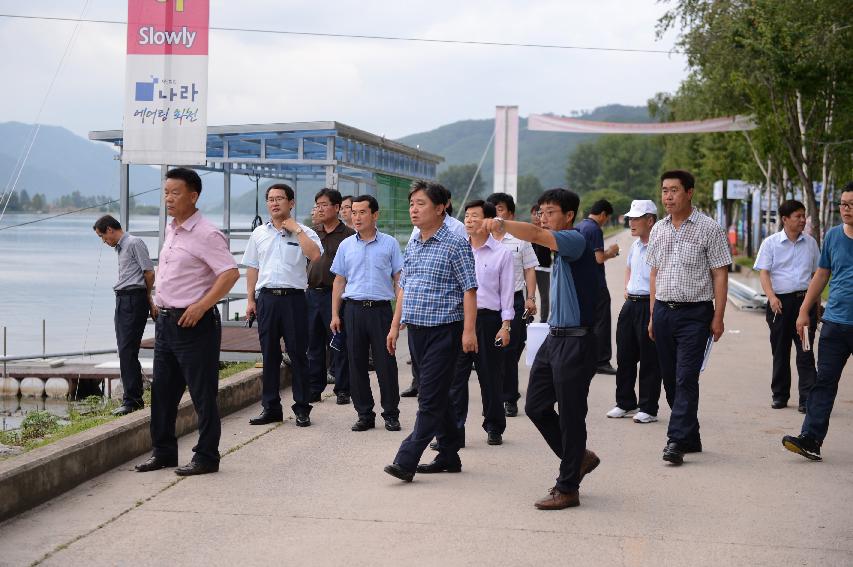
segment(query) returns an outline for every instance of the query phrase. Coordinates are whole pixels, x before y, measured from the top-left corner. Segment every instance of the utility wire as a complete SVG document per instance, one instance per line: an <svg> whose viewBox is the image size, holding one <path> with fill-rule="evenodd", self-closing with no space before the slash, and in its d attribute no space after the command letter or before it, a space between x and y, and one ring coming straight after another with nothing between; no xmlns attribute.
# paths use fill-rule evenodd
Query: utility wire
<svg viewBox="0 0 853 567"><path fill-rule="evenodd" d="M667 55L684 53L682 51L672 50L633 48L621 48L559 44L506 42L453 39L441 39L405 36L394 36L359 34L351 34L324 32L313 32L273 29L215 26L209 26L210 30L251 33L286 35L332 38L410 42L415 42L439 44L449 44L504 47L593 51L635 53L663 54ZM1 18L52 21L74 22L81 21L89 23L127 25L127 21L100 19L78 19L64 17L23 15L15 14L0 14Z"/></svg>

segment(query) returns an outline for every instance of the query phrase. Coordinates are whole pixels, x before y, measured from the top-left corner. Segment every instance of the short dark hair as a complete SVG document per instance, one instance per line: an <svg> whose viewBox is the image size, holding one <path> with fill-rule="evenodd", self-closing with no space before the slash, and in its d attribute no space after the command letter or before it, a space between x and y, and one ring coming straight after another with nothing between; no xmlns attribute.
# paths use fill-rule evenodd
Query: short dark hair
<svg viewBox="0 0 853 567"><path fill-rule="evenodd" d="M105 215L101 217L94 223L93 228L97 232L103 234L110 228L117 230L121 230L122 228L120 222L116 219L110 215Z"/></svg>
<svg viewBox="0 0 853 567"><path fill-rule="evenodd" d="M354 196L352 195L342 195L342 202L346 200L350 200L354 202Z"/></svg>
<svg viewBox="0 0 853 567"><path fill-rule="evenodd" d="M337 190L329 188L323 188L315 194L314 200L316 204L316 202L319 198L323 197L327 197L332 205L342 205L342 198L341 193Z"/></svg>
<svg viewBox="0 0 853 567"><path fill-rule="evenodd" d="M687 171L683 170L671 170L663 173L660 178L661 183L667 179L676 179L680 181L685 191L695 188L695 180L693 175Z"/></svg>
<svg viewBox="0 0 853 567"><path fill-rule="evenodd" d="M847 183L844 187L841 192L842 194L846 192L853 192L853 181Z"/></svg>
<svg viewBox="0 0 853 567"><path fill-rule="evenodd" d="M540 208L539 204L533 204L530 209L530 212L535 212L540 210Z"/></svg>
<svg viewBox="0 0 853 567"><path fill-rule="evenodd" d="M787 200L781 203L778 208L778 214L780 218L785 217L789 217L795 212L799 210L805 210L806 208L804 204L800 201L791 199L792 200Z"/></svg>
<svg viewBox="0 0 853 567"><path fill-rule="evenodd" d="M588 211L588 214L599 215L597 214L605 213L609 216L612 216L614 212L613 208L610 202L605 199L600 199L592 204Z"/></svg>
<svg viewBox="0 0 853 567"><path fill-rule="evenodd" d="M509 194L501 192L491 194L487 197L486 201L496 207L499 203L504 205L510 213L514 215L516 211L515 199Z"/></svg>
<svg viewBox="0 0 853 567"><path fill-rule="evenodd" d="M576 217L579 206L580 200L578 195L572 191L561 188L554 188L546 191L541 195L537 201L538 206L549 203L558 205L563 213L574 212Z"/></svg>
<svg viewBox="0 0 853 567"><path fill-rule="evenodd" d="M169 170L166 174L166 179L176 179L181 180L185 183L189 190L195 192L200 195L202 191L202 182L199 175L194 170L187 168L180 167Z"/></svg>
<svg viewBox="0 0 853 567"><path fill-rule="evenodd" d="M284 183L277 183L269 186L266 190L265 199L267 199L271 190L282 190L285 192L287 199L292 201L295 197L293 189L288 185Z"/></svg>
<svg viewBox="0 0 853 567"><path fill-rule="evenodd" d="M344 199L349 198L351 199L353 203L360 202L368 202L371 213L375 213L379 211L379 204L377 200L374 196L367 194L363 195L360 195L356 197L350 196L344 197Z"/></svg>
<svg viewBox="0 0 853 567"><path fill-rule="evenodd" d="M483 212L484 218L495 218L497 214L496 208L494 204L488 201L478 200L473 200L465 204L463 209L466 213L470 208L481 208Z"/></svg>
<svg viewBox="0 0 853 567"><path fill-rule="evenodd" d="M412 183L411 189L408 195L408 199L411 200L413 194L419 191L423 191L431 202L435 205L447 205L450 197L450 192L442 185L438 183L421 180L417 180Z"/></svg>

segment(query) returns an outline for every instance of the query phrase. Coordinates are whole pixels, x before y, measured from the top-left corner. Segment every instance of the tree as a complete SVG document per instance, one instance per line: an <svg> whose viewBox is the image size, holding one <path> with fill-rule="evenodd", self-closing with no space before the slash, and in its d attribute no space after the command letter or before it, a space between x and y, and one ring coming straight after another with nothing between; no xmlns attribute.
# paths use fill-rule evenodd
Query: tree
<svg viewBox="0 0 853 567"><path fill-rule="evenodd" d="M477 164L467 164L465 165L453 165L443 172L438 175L438 182L450 191L454 199L455 210L459 210L463 205L461 201L464 199L472 180L477 172ZM477 173L473 186L467 200L484 198L487 195L485 185L481 173Z"/></svg>
<svg viewBox="0 0 853 567"><path fill-rule="evenodd" d="M573 153L569 157L569 161L567 169L567 180L568 188L580 194L596 189L596 179L600 176L601 166L600 154L594 141L583 143L578 145Z"/></svg>
<svg viewBox="0 0 853 567"><path fill-rule="evenodd" d="M25 211L30 210L31 206L31 199L27 191L23 189L20 194L19 198L20 208L21 211Z"/></svg>
<svg viewBox="0 0 853 567"><path fill-rule="evenodd" d="M516 217L520 220L527 220L527 214L532 206L538 199L544 191L543 186L538 177L528 173L527 175L519 176L517 180L517 190Z"/></svg>
<svg viewBox="0 0 853 567"><path fill-rule="evenodd" d="M582 144L570 155L567 176L569 188L581 195L597 190L608 189L618 194L641 199L651 198L655 194L665 146L660 136L625 135L604 135L592 142Z"/></svg>
<svg viewBox="0 0 853 567"><path fill-rule="evenodd" d="M47 209L47 202L44 195L37 192L32 198L30 206L30 210L37 212L43 211Z"/></svg>

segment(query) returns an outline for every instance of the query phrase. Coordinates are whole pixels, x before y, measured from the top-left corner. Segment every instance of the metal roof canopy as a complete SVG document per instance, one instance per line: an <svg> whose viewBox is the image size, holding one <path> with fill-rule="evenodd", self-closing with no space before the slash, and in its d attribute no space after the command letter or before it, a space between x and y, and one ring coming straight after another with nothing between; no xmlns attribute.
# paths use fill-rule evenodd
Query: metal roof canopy
<svg viewBox="0 0 853 567"><path fill-rule="evenodd" d="M444 158L335 121L208 126L207 143L207 164L188 167L197 170L223 173L223 231L230 244L231 238L248 238L249 231L231 229L231 174L247 175L288 180L296 193L299 181L323 179L326 187L337 189L339 178L356 184L355 195L363 194L362 187L375 186L374 174L382 174L411 179L435 179L438 165ZM120 165L120 221L124 227L129 227L130 210L129 163ZM123 130L90 131L89 140L111 143L121 148L123 144ZM134 233L141 236L158 236L160 249L165 238L166 216L165 205L161 194L159 229L156 233ZM161 171L163 179L168 168L179 164L162 164ZM228 300L223 305L223 319L228 320ZM228 299L242 299L246 294L230 294Z"/></svg>

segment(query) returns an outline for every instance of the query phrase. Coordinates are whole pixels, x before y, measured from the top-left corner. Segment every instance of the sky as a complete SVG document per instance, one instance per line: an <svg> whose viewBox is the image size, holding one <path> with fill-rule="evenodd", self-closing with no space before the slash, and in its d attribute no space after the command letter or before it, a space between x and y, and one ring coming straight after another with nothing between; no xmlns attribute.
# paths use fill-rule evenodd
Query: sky
<svg viewBox="0 0 853 567"><path fill-rule="evenodd" d="M676 90L687 72L683 55L464 45L330 38L211 30L210 36L208 121L210 125L325 120L334 120L393 139L460 120L493 117L495 105L518 105L521 116L546 112L564 114L612 103L642 105L657 92ZM656 41L655 23L668 7L656 0L356 0L305 1L301 0L210 0L210 26L274 29L294 31L606 47L613 48L671 50L675 37L672 33ZM6 78L0 106L0 120L59 125L85 137L89 131L122 128L126 26L83 22L63 61L75 23L0 18L0 75ZM0 14L83 18L126 20L126 3L115 0L0 0Z"/></svg>

